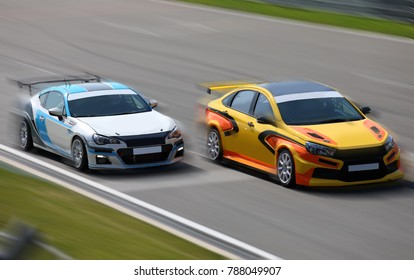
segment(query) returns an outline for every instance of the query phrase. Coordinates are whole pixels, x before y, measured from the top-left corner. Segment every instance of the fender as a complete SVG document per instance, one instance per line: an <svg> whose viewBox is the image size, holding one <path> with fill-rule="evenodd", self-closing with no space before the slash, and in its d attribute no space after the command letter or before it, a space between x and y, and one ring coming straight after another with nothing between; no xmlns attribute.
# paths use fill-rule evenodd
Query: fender
<svg viewBox="0 0 414 280"><path fill-rule="evenodd" d="M283 139L301 146L305 147L303 144L291 138L272 130L266 130L259 134L258 138L261 143L273 154L275 154L276 143L274 139L272 139L272 135L274 137Z"/></svg>
<svg viewBox="0 0 414 280"><path fill-rule="evenodd" d="M239 132L239 128L236 122L233 117L230 116L227 112L223 112L215 109L210 108L206 108L206 116L208 124L210 124L214 121L215 122L219 125L225 136L229 136L235 134Z"/></svg>

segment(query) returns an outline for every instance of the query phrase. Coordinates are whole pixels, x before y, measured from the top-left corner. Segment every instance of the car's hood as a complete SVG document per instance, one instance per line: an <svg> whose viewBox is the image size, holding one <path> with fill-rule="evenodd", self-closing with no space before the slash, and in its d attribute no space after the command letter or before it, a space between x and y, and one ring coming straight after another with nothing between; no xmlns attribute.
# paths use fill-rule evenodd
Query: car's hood
<svg viewBox="0 0 414 280"><path fill-rule="evenodd" d="M347 122L302 126L291 126L292 132L303 140L322 144L342 149L349 149L366 147L379 145L384 142L388 135L388 133L379 125L373 121L366 118L365 120Z"/></svg>
<svg viewBox="0 0 414 280"><path fill-rule="evenodd" d="M133 114L109 116L97 117L91 117L79 118L77 119L87 124L99 134L107 136L130 136L135 135L157 133L159 132L172 130L176 123L170 118L155 111L148 112Z"/></svg>

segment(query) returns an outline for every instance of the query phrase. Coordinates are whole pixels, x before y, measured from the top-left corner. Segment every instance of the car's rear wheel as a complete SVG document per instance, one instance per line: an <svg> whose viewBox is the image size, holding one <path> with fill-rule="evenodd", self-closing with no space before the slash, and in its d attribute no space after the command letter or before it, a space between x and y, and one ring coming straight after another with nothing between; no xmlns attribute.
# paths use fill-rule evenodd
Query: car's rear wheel
<svg viewBox="0 0 414 280"><path fill-rule="evenodd" d="M286 187L289 187L295 184L295 175L294 160L291 154L288 150L285 149L280 151L278 157L277 162L277 166L278 178L281 184Z"/></svg>
<svg viewBox="0 0 414 280"><path fill-rule="evenodd" d="M208 158L212 160L217 161L221 159L222 157L222 146L220 136L218 131L214 128L211 128L208 134L206 145L206 149Z"/></svg>
<svg viewBox="0 0 414 280"><path fill-rule="evenodd" d="M82 140L78 137L77 137L73 140L72 145L71 151L72 153L72 157L75 168L80 169L78 170L83 170L87 169L88 165L86 149L84 144Z"/></svg>
<svg viewBox="0 0 414 280"><path fill-rule="evenodd" d="M28 123L25 119L21 121L19 128L19 146L24 150L29 150L33 148L33 142L30 128Z"/></svg>

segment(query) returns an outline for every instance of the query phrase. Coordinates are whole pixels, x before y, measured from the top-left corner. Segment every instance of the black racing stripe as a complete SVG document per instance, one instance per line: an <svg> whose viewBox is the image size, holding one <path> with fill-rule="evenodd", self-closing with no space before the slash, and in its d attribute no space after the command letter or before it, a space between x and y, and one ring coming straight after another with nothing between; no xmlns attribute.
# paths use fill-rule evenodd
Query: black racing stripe
<svg viewBox="0 0 414 280"><path fill-rule="evenodd" d="M311 81L291 81L271 83L267 83L259 85L270 91L274 96L278 96L290 94L303 93L309 92L330 91L335 91L335 90L325 85Z"/></svg>
<svg viewBox="0 0 414 280"><path fill-rule="evenodd" d="M265 141L266 137L270 135L274 135L278 137L295 143L301 146L305 146L304 145L293 139L277 132L275 131L270 130L266 130L259 134L258 138L261 143L273 154L275 154L275 150Z"/></svg>
<svg viewBox="0 0 414 280"><path fill-rule="evenodd" d="M103 83L84 83L80 85L79 86L87 90L88 91L92 91L109 90L113 90L113 89L110 85Z"/></svg>
<svg viewBox="0 0 414 280"><path fill-rule="evenodd" d="M223 112L213 108L209 107L208 109L215 113L216 113L225 118L231 122L233 126L233 129L229 131L224 132L225 137L226 136L229 136L235 134L239 132L239 128L237 124L237 123L234 118L230 116L227 112Z"/></svg>

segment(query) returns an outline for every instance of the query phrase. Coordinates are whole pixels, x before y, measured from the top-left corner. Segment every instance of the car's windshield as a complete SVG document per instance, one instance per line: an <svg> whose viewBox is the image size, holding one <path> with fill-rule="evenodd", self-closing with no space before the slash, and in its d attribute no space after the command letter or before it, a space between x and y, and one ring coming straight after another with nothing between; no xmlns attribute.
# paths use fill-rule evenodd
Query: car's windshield
<svg viewBox="0 0 414 280"><path fill-rule="evenodd" d="M105 94L107 95L102 95L80 98L68 101L70 114L74 117L88 117L109 116L118 115L139 113L144 112L151 111L151 107L140 96L136 94L110 94L112 95Z"/></svg>
<svg viewBox="0 0 414 280"><path fill-rule="evenodd" d="M342 97L331 97L327 98L320 98L296 100L279 103L278 105L283 121L289 125L307 125L342 122L360 120L364 118L353 106L349 101Z"/></svg>

